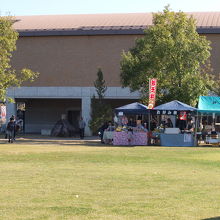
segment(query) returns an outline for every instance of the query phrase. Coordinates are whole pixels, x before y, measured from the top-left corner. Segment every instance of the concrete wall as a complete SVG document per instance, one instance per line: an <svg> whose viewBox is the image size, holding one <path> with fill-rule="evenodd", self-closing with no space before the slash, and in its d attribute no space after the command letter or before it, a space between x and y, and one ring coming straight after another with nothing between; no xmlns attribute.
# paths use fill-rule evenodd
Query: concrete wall
<svg viewBox="0 0 220 220"><path fill-rule="evenodd" d="M27 102L26 115L26 131L40 133L40 130L43 129L52 128L55 122L59 119L62 114L68 110L80 110L81 114L83 117L87 125L85 129L85 133L88 137L91 133L88 126L88 122L90 121L91 102L91 98L95 93L94 87L22 87L20 88L12 88L8 90L8 95L18 101L22 101ZM105 94L108 103L111 102L113 108L126 104L130 103L134 100L138 99L140 95L138 92L130 92L129 88L112 87L108 87L108 88ZM9 104L8 102L7 106L8 118L12 115L16 115L16 108L15 104ZM112 101L116 99L119 100Z"/></svg>

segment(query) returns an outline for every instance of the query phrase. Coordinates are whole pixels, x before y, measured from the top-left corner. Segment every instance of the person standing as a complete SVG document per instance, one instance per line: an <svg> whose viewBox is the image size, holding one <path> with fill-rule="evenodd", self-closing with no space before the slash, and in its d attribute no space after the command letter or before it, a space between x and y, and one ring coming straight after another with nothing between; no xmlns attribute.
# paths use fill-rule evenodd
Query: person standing
<svg viewBox="0 0 220 220"><path fill-rule="evenodd" d="M83 117L81 117L79 121L79 125L80 137L82 140L84 137L84 132L86 124L84 120L83 121Z"/></svg>
<svg viewBox="0 0 220 220"><path fill-rule="evenodd" d="M13 120L15 124L15 116L13 115L12 114L9 120L9 123L12 119ZM5 139L8 139L8 133L7 126L6 126Z"/></svg>
<svg viewBox="0 0 220 220"><path fill-rule="evenodd" d="M8 121L7 127L8 141L9 143L13 143L14 137L15 127L14 118L11 117L9 123Z"/></svg>
<svg viewBox="0 0 220 220"><path fill-rule="evenodd" d="M167 122L165 123L165 127L168 128L173 128L173 124L170 118L167 118Z"/></svg>
<svg viewBox="0 0 220 220"><path fill-rule="evenodd" d="M188 119L186 127L186 130L193 132L195 127L195 125L192 119Z"/></svg>
<svg viewBox="0 0 220 220"><path fill-rule="evenodd" d="M136 124L134 120L132 119L134 118L130 118L128 123L127 126L132 127L136 127Z"/></svg>
<svg viewBox="0 0 220 220"><path fill-rule="evenodd" d="M104 122L104 124L98 129L98 133L100 137L101 141L101 143L105 144L104 143L103 137L104 133L104 132L108 127L108 122Z"/></svg>
<svg viewBox="0 0 220 220"><path fill-rule="evenodd" d="M13 118L14 122L14 133L13 138L15 141L15 138L20 128L20 123L19 125L20 121L15 119L17 118L13 115L10 117Z"/></svg>
<svg viewBox="0 0 220 220"><path fill-rule="evenodd" d="M121 121L123 126L126 126L128 124L128 120L126 116L124 115L123 114Z"/></svg>

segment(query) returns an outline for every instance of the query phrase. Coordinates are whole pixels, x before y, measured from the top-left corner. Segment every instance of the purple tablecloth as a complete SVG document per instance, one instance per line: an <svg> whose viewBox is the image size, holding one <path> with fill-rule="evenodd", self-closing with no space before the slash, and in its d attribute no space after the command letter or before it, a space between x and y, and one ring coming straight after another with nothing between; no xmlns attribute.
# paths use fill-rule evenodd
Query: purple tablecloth
<svg viewBox="0 0 220 220"><path fill-rule="evenodd" d="M121 132L114 132L113 141L113 145L147 145L148 141L147 136L147 132L129 132L123 131Z"/></svg>

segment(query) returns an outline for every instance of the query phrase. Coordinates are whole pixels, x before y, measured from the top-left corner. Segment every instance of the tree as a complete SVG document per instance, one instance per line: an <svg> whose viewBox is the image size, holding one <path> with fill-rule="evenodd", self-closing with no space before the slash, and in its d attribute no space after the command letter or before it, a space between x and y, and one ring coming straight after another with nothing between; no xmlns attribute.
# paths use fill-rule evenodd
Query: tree
<svg viewBox="0 0 220 220"><path fill-rule="evenodd" d="M16 42L18 39L18 34L12 27L14 21L12 17L0 17L0 99L1 101L5 101L6 99L11 100L9 97L6 97L6 92L7 88L12 87L18 87L25 81L33 81L38 75L38 73L34 72L33 72L29 69L25 68L18 72L14 69L12 67L10 63L10 60L12 56L13 51L17 50L16 49Z"/></svg>
<svg viewBox="0 0 220 220"><path fill-rule="evenodd" d="M212 87L210 87L210 90L213 94L214 92L214 95L220 96L220 73L216 74L213 74L214 85L213 83Z"/></svg>
<svg viewBox="0 0 220 220"><path fill-rule="evenodd" d="M91 101L91 121L89 122L89 126L93 133L96 134L97 134L99 128L102 126L103 122L111 120L112 116L112 110L111 106L105 103L104 100L105 93L107 89L106 85L105 84L105 80L104 80L102 71L99 67L97 74L97 78L94 82L94 86L96 90L98 96L96 99L95 94L93 97Z"/></svg>
<svg viewBox="0 0 220 220"><path fill-rule="evenodd" d="M158 85L157 104L159 104L176 99L189 104L195 105L199 95L207 95L209 88L212 86L213 82L209 73L205 71L210 55L210 43L204 36L200 36L196 31L196 22L194 18L189 16L182 12L171 12L168 6L162 12L153 14L153 25L146 29L144 37L137 39L134 47L127 52L122 52L121 69L121 82L124 87L130 87L131 91L138 90L142 92L142 98L145 99L148 95L148 90L149 78L158 78Z"/></svg>
<svg viewBox="0 0 220 220"><path fill-rule="evenodd" d="M94 86L96 89L97 94L100 101L102 101L104 97L105 91L106 93L107 88L105 84L105 79L104 81L103 74L101 68L99 68L98 67L97 78L94 83Z"/></svg>

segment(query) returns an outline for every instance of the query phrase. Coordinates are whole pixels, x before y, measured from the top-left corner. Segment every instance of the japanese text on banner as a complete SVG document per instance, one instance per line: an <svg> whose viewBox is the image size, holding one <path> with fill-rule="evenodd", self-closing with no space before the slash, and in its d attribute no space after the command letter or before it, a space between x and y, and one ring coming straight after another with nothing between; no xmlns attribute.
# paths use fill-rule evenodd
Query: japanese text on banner
<svg viewBox="0 0 220 220"><path fill-rule="evenodd" d="M153 78L154 79L150 79L149 84L149 98L148 109L153 109L155 105L156 95L156 89L157 83L157 79Z"/></svg>

